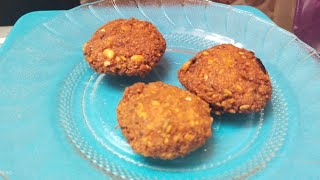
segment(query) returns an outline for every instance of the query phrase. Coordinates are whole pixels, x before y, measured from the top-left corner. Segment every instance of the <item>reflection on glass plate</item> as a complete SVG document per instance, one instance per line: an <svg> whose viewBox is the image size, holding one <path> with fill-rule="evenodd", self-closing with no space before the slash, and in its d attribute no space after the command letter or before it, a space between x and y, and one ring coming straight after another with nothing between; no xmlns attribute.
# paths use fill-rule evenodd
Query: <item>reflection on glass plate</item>
<svg viewBox="0 0 320 180"><path fill-rule="evenodd" d="M320 122L317 114L320 108L320 61L315 51L291 34L273 24L245 12L227 6L204 1L183 0L166 3L159 1L132 1L128 0L114 1L107 0L82 6L69 11L39 26L10 48L0 62L0 68L4 75L0 79L6 86L0 86L0 100L10 97L14 101L14 105L4 101L0 103L15 110L4 112L6 117L17 117L7 112L16 112L39 120L49 113L55 114L67 138L79 153L101 171L113 177L134 179L193 178L244 178L253 176L266 178L285 177L298 177L308 172L311 178L316 176L320 159L318 155L320 148L317 138ZM254 51L264 64L268 71L272 80L273 92L272 99L261 112L251 114L214 116L213 135L203 147L185 157L167 161L145 158L134 153L117 127L116 108L125 87L141 81L146 82L160 81L177 86L182 87L177 78L177 71L181 65L199 51L220 43L231 43ZM167 42L167 50L160 64L144 79L137 77L121 77L96 74L83 59L81 47L99 26L113 19L131 17L147 20L155 24L163 34ZM51 97L51 101L58 101L53 109L49 99L39 103L32 101L32 97L43 98ZM32 116L34 109L43 112L36 117ZM10 77L16 77L14 81L6 80ZM26 61L18 61L22 56Z"/></svg>

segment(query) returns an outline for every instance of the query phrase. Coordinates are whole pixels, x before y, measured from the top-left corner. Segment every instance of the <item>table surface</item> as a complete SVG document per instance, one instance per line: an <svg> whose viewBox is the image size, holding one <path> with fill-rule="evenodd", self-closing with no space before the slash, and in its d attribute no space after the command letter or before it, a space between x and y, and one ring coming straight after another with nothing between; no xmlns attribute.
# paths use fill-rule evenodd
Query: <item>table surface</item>
<svg viewBox="0 0 320 180"><path fill-rule="evenodd" d="M4 26L0 27L0 48L1 46L4 42L6 37L9 33L12 27L13 26Z"/></svg>

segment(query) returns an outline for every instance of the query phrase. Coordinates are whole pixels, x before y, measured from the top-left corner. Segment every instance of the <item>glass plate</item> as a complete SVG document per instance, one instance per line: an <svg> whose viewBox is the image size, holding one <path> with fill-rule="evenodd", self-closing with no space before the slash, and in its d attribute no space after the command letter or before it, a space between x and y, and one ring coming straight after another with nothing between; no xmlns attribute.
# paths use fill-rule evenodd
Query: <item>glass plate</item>
<svg viewBox="0 0 320 180"><path fill-rule="evenodd" d="M7 127L1 131L1 136L13 138L13 132L22 137L21 143L29 143L23 138L36 138L47 135L54 136L56 141L37 144L38 149L47 149L51 156L55 156L54 150L48 150L51 145L58 143L62 149L74 149L73 153L81 156L98 170L115 178L142 179L172 179L245 178L249 177L262 178L319 178L320 162L320 144L318 140L320 124L319 112L320 106L320 59L316 52L292 34L271 23L243 11L228 6L205 1L184 0L167 2L163 1L144 1L115 0L95 2L67 11L61 15L40 25L20 39L16 40L0 58L0 106L1 120ZM182 88L177 78L177 71L183 63L192 57L196 52L221 43L230 43L254 51L264 64L272 79L273 91L272 99L261 112L247 115L232 115L214 116L213 136L203 147L183 158L167 161L144 158L136 154L131 150L117 125L115 110L125 87L141 81L145 82L162 81ZM82 53L82 46L99 26L113 19L132 17L147 20L156 25L167 41L167 50L160 64L144 79L136 77L119 77L95 74L84 60ZM5 143L0 146L10 155ZM18 147L11 146L14 150Z"/></svg>

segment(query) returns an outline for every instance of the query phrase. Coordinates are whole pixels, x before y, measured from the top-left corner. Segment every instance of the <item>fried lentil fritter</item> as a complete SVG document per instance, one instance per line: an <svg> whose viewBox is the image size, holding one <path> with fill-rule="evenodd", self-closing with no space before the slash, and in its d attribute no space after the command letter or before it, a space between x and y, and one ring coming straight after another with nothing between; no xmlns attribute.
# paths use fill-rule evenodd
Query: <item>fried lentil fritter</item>
<svg viewBox="0 0 320 180"><path fill-rule="evenodd" d="M83 49L84 55L87 61L94 70L99 73L133 76L139 76L143 77L159 62L165 51L166 47L166 43L164 38L154 25L148 22L132 18L130 19L119 19L111 21L101 27L96 31L88 42L84 44Z"/></svg>
<svg viewBox="0 0 320 180"><path fill-rule="evenodd" d="M183 156L205 144L206 140L212 135L211 128L213 119L210 115L210 105L197 96L189 92L170 85L165 84L161 82L155 82L150 84L138 83L126 88L123 97L120 102L117 109L117 119L122 132L132 148L135 152L147 157L166 159L172 159Z"/></svg>
<svg viewBox="0 0 320 180"><path fill-rule="evenodd" d="M219 115L224 112L235 113L247 113L261 111L271 97L272 93L272 88L269 76L261 61L255 57L254 53L241 48L236 47L230 44L222 44L200 52L190 60L186 62L178 72L178 77L183 86L193 93L197 95L210 104L215 114Z"/></svg>

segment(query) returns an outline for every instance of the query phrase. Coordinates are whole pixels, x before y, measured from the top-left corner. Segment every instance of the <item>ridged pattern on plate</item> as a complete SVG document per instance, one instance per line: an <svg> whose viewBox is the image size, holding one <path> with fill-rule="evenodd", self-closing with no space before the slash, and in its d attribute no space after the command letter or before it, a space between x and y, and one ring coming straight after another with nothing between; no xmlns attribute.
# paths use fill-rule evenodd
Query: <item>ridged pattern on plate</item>
<svg viewBox="0 0 320 180"><path fill-rule="evenodd" d="M274 114L275 119L273 122L271 133L269 138L265 140L265 145L259 150L257 154L253 156L253 158L246 162L241 166L237 167L226 174L224 174L219 178L223 179L230 178L239 179L243 179L247 178L257 172L266 167L268 162L272 160L283 144L287 135L288 125L288 109L287 104L280 89L276 82L273 82L273 94L272 101L274 106L273 106L272 110Z"/></svg>
<svg viewBox="0 0 320 180"><path fill-rule="evenodd" d="M107 158L103 157L97 153L95 151L87 140L83 138L76 125L77 121L73 120L73 113L71 108L72 104L72 98L74 98L73 93L74 89L73 89L78 82L80 76L82 76L85 71L90 67L84 62L83 62L78 65L75 68L69 75L65 81L60 94L58 107L60 122L67 136L69 141L75 146L77 150L83 157L87 159L97 167L102 170L108 173L109 175L124 178L124 177L141 179L141 177L133 172L127 171L121 168L116 164L114 162L110 162Z"/></svg>

